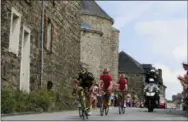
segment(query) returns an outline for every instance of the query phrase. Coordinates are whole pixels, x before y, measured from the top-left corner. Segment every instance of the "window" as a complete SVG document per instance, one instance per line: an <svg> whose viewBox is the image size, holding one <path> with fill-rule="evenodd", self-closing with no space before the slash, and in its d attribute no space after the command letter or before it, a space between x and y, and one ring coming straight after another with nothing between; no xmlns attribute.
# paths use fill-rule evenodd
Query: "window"
<svg viewBox="0 0 188 122"><path fill-rule="evenodd" d="M53 83L50 81L48 81L47 86L47 90L51 90L53 86Z"/></svg>
<svg viewBox="0 0 188 122"><path fill-rule="evenodd" d="M31 0L25 0L28 5L31 5Z"/></svg>
<svg viewBox="0 0 188 122"><path fill-rule="evenodd" d="M52 4L54 8L56 4L55 0L52 0Z"/></svg>
<svg viewBox="0 0 188 122"><path fill-rule="evenodd" d="M15 53L18 57L19 45L19 40L20 30L21 18L21 14L18 12L13 8L12 7L11 16L10 30L9 41L9 51Z"/></svg>
<svg viewBox="0 0 188 122"><path fill-rule="evenodd" d="M52 44L54 31L54 27L52 23L51 19L47 18L45 14L44 19L44 45L45 49L49 52L52 52Z"/></svg>
<svg viewBox="0 0 188 122"><path fill-rule="evenodd" d="M51 39L52 39L51 35L51 31L52 27L51 21L52 20L48 19L47 32L47 46L46 44L47 50L50 50L51 46Z"/></svg>

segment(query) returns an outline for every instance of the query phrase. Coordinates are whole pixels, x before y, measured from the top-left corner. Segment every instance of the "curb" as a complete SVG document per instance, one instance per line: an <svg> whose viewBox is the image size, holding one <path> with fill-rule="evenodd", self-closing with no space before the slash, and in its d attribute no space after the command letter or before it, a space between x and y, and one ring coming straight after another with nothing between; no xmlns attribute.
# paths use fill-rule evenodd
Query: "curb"
<svg viewBox="0 0 188 122"><path fill-rule="evenodd" d="M44 113L44 112L20 112L21 113L1 114L1 117L6 117L6 116L16 116L16 115L29 115L29 114L40 114L40 113ZM46 113L46 112L45 112Z"/></svg>
<svg viewBox="0 0 188 122"><path fill-rule="evenodd" d="M44 114L48 113L61 112L69 111L73 111L78 110L76 109L74 110L67 110L57 111L43 112L23 112L17 113L5 114L1 114L1 117L14 116L20 115L24 115L37 114Z"/></svg>

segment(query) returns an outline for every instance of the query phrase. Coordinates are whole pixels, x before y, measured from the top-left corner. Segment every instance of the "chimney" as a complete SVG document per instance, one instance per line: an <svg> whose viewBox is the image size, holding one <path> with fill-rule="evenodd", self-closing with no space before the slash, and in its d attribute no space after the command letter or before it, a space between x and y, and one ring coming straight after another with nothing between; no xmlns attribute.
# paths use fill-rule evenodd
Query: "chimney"
<svg viewBox="0 0 188 122"><path fill-rule="evenodd" d="M161 77L162 79L162 69L158 69L160 79Z"/></svg>

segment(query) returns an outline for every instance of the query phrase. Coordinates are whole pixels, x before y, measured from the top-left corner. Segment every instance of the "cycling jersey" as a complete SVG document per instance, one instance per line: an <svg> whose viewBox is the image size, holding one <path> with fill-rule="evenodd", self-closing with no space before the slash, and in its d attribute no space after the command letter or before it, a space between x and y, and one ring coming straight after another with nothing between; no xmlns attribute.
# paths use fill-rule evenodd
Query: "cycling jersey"
<svg viewBox="0 0 188 122"><path fill-rule="evenodd" d="M112 75L110 74L104 74L100 75L100 80L104 81L103 82L103 90L106 91L109 87L111 84L112 79Z"/></svg>
<svg viewBox="0 0 188 122"><path fill-rule="evenodd" d="M129 82L125 79L120 78L117 83L118 84L119 84L118 90L119 89L121 91L123 91L125 89L125 85L129 84L127 83Z"/></svg>

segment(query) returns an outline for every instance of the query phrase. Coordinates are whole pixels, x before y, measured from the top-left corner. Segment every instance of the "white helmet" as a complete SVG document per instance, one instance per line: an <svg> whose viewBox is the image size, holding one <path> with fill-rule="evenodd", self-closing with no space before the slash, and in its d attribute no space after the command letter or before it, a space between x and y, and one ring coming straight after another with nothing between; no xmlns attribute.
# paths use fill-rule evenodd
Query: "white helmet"
<svg viewBox="0 0 188 122"><path fill-rule="evenodd" d="M151 70L149 71L151 72L155 72L155 70L153 69Z"/></svg>
<svg viewBox="0 0 188 122"><path fill-rule="evenodd" d="M153 83L154 82L154 78L149 78L149 82Z"/></svg>

